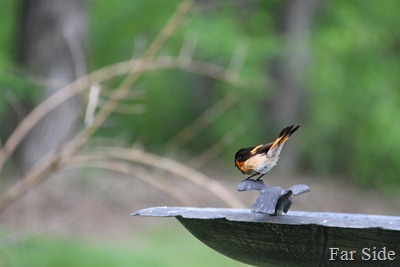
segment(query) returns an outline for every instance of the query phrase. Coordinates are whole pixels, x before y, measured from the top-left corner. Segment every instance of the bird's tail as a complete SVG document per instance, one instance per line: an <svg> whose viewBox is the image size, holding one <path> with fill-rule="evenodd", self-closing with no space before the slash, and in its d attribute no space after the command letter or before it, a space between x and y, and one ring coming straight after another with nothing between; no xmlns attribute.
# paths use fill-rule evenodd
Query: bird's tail
<svg viewBox="0 0 400 267"><path fill-rule="evenodd" d="M282 148L285 143L293 133L297 131L300 127L300 125L294 126L294 124L283 129L280 133L278 137L273 143L270 148L268 152L268 155L274 157L272 156L277 156L279 155Z"/></svg>

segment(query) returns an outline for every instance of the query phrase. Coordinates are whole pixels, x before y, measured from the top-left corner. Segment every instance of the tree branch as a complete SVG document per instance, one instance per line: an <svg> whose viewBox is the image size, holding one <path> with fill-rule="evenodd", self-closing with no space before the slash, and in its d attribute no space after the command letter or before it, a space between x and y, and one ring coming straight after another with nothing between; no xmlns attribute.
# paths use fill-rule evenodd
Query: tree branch
<svg viewBox="0 0 400 267"><path fill-rule="evenodd" d="M104 157L108 159L116 159L143 164L155 168L164 170L177 175L196 184L197 185L204 188L212 193L226 203L230 207L242 208L245 207L244 203L235 196L218 182L195 170L185 165L171 159L160 156L136 149L129 149L117 147L103 147L97 149L91 153L80 155L70 159L66 159L63 163L63 165L75 164L80 162L84 162L88 160Z"/></svg>
<svg viewBox="0 0 400 267"><path fill-rule="evenodd" d="M173 15L149 47L143 58L123 62L104 68L82 77L62 88L45 100L26 116L10 136L0 151L0 170L6 161L29 131L49 112L70 98L82 92L93 84L99 84L103 81L122 75L128 74L119 87L111 94L110 98L95 115L91 125L85 128L71 141L50 152L31 168L23 179L9 188L0 198L0 212L20 197L29 189L43 181L49 173L59 170L62 166L61 162L66 162L75 158L77 152L116 108L119 101L125 97L131 88L144 71L166 69L179 69L222 80L235 85L239 85L237 72L212 64L198 61L177 59L168 57L155 58L161 48L178 27L194 2L193 0L183 0ZM113 149L108 156L124 160L128 160L163 169L179 175L211 191L231 206L244 207L243 203L218 183L190 168L169 159L136 150L130 152ZM125 158L117 155L123 151Z"/></svg>
<svg viewBox="0 0 400 267"><path fill-rule="evenodd" d="M65 86L43 101L24 118L7 140L0 151L0 170L7 159L14 151L18 145L30 130L48 113L58 106L77 94L81 93L90 86L89 80L94 84L98 84L107 80L132 72L145 71L139 69L142 64L143 59L135 59L127 61L121 62L98 70L88 75L82 77L70 84ZM148 65L145 70L152 71L167 69L176 69L206 76L229 83L235 86L242 87L241 82L237 79L238 74L232 71L217 65L200 61L191 60L188 65L173 57L163 57ZM114 108L107 111L111 112ZM104 106L102 108L109 108Z"/></svg>

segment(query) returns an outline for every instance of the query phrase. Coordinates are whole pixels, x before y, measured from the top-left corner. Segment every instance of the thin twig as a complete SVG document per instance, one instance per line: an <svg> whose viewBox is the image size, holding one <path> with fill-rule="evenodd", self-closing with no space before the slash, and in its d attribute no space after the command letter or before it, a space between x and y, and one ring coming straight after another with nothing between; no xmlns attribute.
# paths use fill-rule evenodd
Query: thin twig
<svg viewBox="0 0 400 267"><path fill-rule="evenodd" d="M131 71L139 71L139 67L143 65L143 59L135 59L122 62L97 70L90 74L80 78L70 84L65 86L43 101L37 106L23 119L4 144L3 148L0 151L0 171L5 162L29 131L47 114L64 102L88 88L90 86L89 82L98 83L126 74ZM239 87L242 85L238 79L230 79L237 74L224 75L230 71L215 64L192 60L189 65L182 65L176 58L168 57L163 57L148 65L146 69L152 71L166 69L179 69L223 81Z"/></svg>
<svg viewBox="0 0 400 267"><path fill-rule="evenodd" d="M98 84L92 84L92 86L90 86L89 94L86 111L85 114L85 118L84 123L87 125L91 125L93 121L93 116L94 118L95 111L98 105L101 86Z"/></svg>
<svg viewBox="0 0 400 267"><path fill-rule="evenodd" d="M186 144L204 129L235 104L237 103L237 99L235 95L231 93L229 93L215 103L203 113L199 116L190 124L183 129L177 134L171 140L168 145L168 150L171 154L177 151Z"/></svg>
<svg viewBox="0 0 400 267"><path fill-rule="evenodd" d="M118 101L126 96L130 89L139 78L145 70L148 64L152 63L161 48L165 43L177 29L183 19L194 3L194 0L183 0L174 13L154 40L144 55L141 64L135 73L133 68L132 71L123 81L118 89L113 93L111 97L102 107L93 119L92 125L83 129L71 142L69 142L65 149L64 154L69 155L74 153L81 148L100 126L107 119L118 104Z"/></svg>
<svg viewBox="0 0 400 267"><path fill-rule="evenodd" d="M7 191L0 196L0 213L29 189L44 181L47 175L48 174L53 171L58 170L59 166L58 164L60 159L58 153L55 151L50 151L37 163L29 170L24 178L20 180L15 184L10 187Z"/></svg>
<svg viewBox="0 0 400 267"><path fill-rule="evenodd" d="M3 96L6 102L8 102L9 105L15 113L18 120L18 121L22 120L24 116L26 116L27 111L23 104L21 100L13 90L9 88L5 89L4 88Z"/></svg>
<svg viewBox="0 0 400 267"><path fill-rule="evenodd" d="M179 54L178 59L181 63L188 66L193 57L197 42L197 38L193 37L193 34L187 34L185 37L184 42L182 46L181 50Z"/></svg>
<svg viewBox="0 0 400 267"><path fill-rule="evenodd" d="M112 93L110 98L100 109L94 117L91 125L85 128L71 141L50 152L44 157L27 173L25 177L16 184L10 187L0 198L0 212L21 196L29 189L44 180L49 173L59 170L62 166L59 162L67 162L76 157L77 152L89 139L93 134L104 122L115 109L121 99L125 97L144 71L165 68L180 68L231 82L237 82L237 73L214 65L190 60L190 65L180 63L179 60L172 60L164 58L157 60L156 57L160 49L181 23L185 15L193 4L194 0L184 0L159 34L152 43L142 59L129 61L124 65L117 64L110 68L106 68L80 78L57 92L44 101L37 107L21 122L0 151L0 170L6 160L13 152L17 146L30 130L50 111L65 101L89 87L91 83L100 82L118 75L109 70L116 71L121 66L125 67L119 75L129 73L119 87ZM161 169L174 173L206 188L231 206L236 207L244 207L243 203L217 182L210 179L206 176L186 166L172 160L137 150L129 150L113 149L104 154L109 157L135 162Z"/></svg>
<svg viewBox="0 0 400 267"><path fill-rule="evenodd" d="M48 113L65 101L84 90L89 86L88 81L99 82L121 75L132 69L132 66L138 66L141 60L131 60L125 62L119 63L99 70L87 76L85 76L66 86L45 100L24 118L7 140L4 145L0 150L0 170L6 160L13 152L17 146L30 130ZM213 64L196 61L191 61L191 64L184 69L177 59L169 58L164 57L148 66L148 70L154 70L180 68L184 70L193 72L202 75L232 83L235 83L236 81L229 80L229 77L224 76L224 68ZM0 211L19 197L16 195L22 195L27 189L31 183L27 182L24 186L16 185L9 189L10 191L8 194L0 197ZM42 180L37 175L29 174L19 182L25 184L23 180L27 179L32 180L38 179L38 183ZM51 167L52 161L46 166L42 166L42 172L45 173L45 169Z"/></svg>
<svg viewBox="0 0 400 267"><path fill-rule="evenodd" d="M50 152L25 175L22 180L10 187L0 198L0 212L25 193L30 188L44 180L47 174L52 171L52 168L57 169L59 160L64 156L72 156L80 149L107 118L116 107L119 99L123 98L127 94L129 90L145 70L147 65L153 62L159 50L180 24L186 14L195 1L192 0L183 0L175 12L167 23L152 43L146 53L144 58L140 61L140 65L132 68L130 73L124 80L119 88L112 94L112 98L103 106L93 119L93 123L88 127L84 128L72 141L62 146L62 153L57 153L57 149ZM59 91L51 96L34 110L23 120L12 134L0 151L0 170L6 160L13 152L20 142L33 127L42 118L51 110L74 95L82 91L89 86L89 81L88 76L84 76L73 83L69 85L69 89Z"/></svg>
<svg viewBox="0 0 400 267"><path fill-rule="evenodd" d="M229 207L241 208L245 207L244 203L235 196L218 182L195 170L183 164L177 162L171 159L159 156L143 151L136 149L129 149L117 147L105 147L97 149L91 153L83 155L77 156L75 158L67 159L65 163L78 161L85 161L85 159L94 157L101 157L124 160L138 163L164 170L177 175L194 183L206 189L225 202Z"/></svg>
<svg viewBox="0 0 400 267"><path fill-rule="evenodd" d="M122 83L120 87L113 93L112 98L104 105L105 109L101 109L94 119L91 127L87 127L75 138L75 142L71 143L70 153L79 149L96 130L108 117L117 104L116 100L124 97L130 88L146 69L147 64L151 63L154 59L157 53L162 46L177 28L186 14L194 3L194 0L183 0L175 12L167 23L157 36L148 49L143 58L137 61L133 60L136 64L131 65L131 71L127 78ZM36 107L18 126L10 136L0 151L0 170L8 158L14 151L17 146L26 135L33 127L40 120L50 111L68 99L86 89L89 85L89 81L96 82L92 76L87 75L78 79L74 82L63 88L69 88L64 90L59 90Z"/></svg>
<svg viewBox="0 0 400 267"><path fill-rule="evenodd" d="M244 63L245 57L246 57L247 47L242 43L238 43L235 49L231 59L228 65L228 68L226 69L230 69L233 70L239 73Z"/></svg>
<svg viewBox="0 0 400 267"><path fill-rule="evenodd" d="M67 169L74 168L92 168L103 169L112 171L122 173L129 176L133 176L138 179L150 185L167 194L172 198L185 205L190 205L189 197L182 193L168 186L164 183L155 178L154 175L150 175L149 172L138 166L134 167L130 164L120 161L108 159L99 159L96 157L92 158L88 157L82 157L78 156L72 161L68 161Z"/></svg>
<svg viewBox="0 0 400 267"><path fill-rule="evenodd" d="M5 143L3 147L0 151L0 170L8 158L14 151L18 145L27 134L45 115L58 106L72 97L85 89L88 85L87 76L84 76L63 88L52 95L42 102L34 109L19 123L17 127L10 136Z"/></svg>
<svg viewBox="0 0 400 267"><path fill-rule="evenodd" d="M211 161L221 153L227 147L235 141L238 137L242 135L246 132L246 128L243 124L239 124L233 129L226 132L222 137L222 138L199 154L187 161L186 164L191 167L197 169L201 167L207 163Z"/></svg>

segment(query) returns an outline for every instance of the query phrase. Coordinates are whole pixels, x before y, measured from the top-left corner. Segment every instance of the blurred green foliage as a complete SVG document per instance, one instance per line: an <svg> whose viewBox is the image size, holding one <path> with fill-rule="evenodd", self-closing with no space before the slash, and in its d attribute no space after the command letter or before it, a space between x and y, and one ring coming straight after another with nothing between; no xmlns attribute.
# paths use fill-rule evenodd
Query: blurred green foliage
<svg viewBox="0 0 400 267"><path fill-rule="evenodd" d="M303 124L300 144L303 171L317 175L331 176L343 175L360 184L390 189L399 188L400 160L400 125L398 117L400 113L400 25L400 2L394 1L326 1L321 6L311 34L311 60L305 85L307 96L303 104L305 112L303 120L298 122L282 122L282 126L293 123ZM124 104L144 104L147 110L142 114L114 114L98 135L124 138L127 143L139 142L149 149L163 153L172 138L212 105L228 93L232 93L239 101L233 107L222 114L207 128L202 130L185 148L195 153L203 150L214 143L241 122L249 130L224 152L230 167L232 154L240 147L267 141L276 135L266 123L270 120L263 106L273 98L275 88L269 77L268 68L273 60L285 45L285 40L279 38L275 30L282 1L251 1L247 2L223 1L216 3L206 1L194 9L181 28L167 43L160 54L178 56L187 38L195 40L194 58L227 66L238 47L243 47L246 52L241 72L247 88L235 88L228 84L177 71L148 72L140 80L136 87L146 93L138 99L126 100ZM90 2L89 52L91 71L134 56L139 58L178 5L180 1L130 1L126 0L104 1L94 0ZM18 14L12 1L5 1L1 13L6 22L1 24L0 79L1 91L10 88L24 96L33 94L24 85L29 84L23 76L11 77L8 71L17 68L10 55L15 54L13 41ZM9 107L4 98L0 98L0 111L3 115ZM118 86L118 80L106 85L111 88Z"/></svg>
<svg viewBox="0 0 400 267"><path fill-rule="evenodd" d="M35 266L54 266L65 267L70 266L79 267L96 266L96 267L129 266L164 267L187 266L199 267L208 266L249 266L235 261L214 251L194 238L184 228L172 228L164 225L162 229L147 231L136 232L136 236L130 239L136 241L131 244L127 244L126 241L120 242L116 241L112 243L109 241L88 241L56 237L36 237L21 241L13 245L9 244L0 247L0 266L16 267Z"/></svg>
<svg viewBox="0 0 400 267"><path fill-rule="evenodd" d="M335 1L326 3L325 10L316 23L316 28L313 35L313 54L314 58L313 69L308 80L309 96L307 107L307 134L308 140L304 145L305 152L312 147L312 153L306 153L309 163L315 170L345 174L360 184L394 189L399 186L400 165L396 164L400 158L400 125L398 117L400 113L400 30L396 25L400 19L396 12L400 7L400 3L391 1L375 2L357 2Z"/></svg>

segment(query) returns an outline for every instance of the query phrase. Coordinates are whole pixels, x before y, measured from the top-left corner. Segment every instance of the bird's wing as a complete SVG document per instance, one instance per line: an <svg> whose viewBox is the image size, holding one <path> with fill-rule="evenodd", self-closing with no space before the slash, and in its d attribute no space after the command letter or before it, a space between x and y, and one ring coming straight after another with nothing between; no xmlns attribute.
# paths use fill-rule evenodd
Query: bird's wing
<svg viewBox="0 0 400 267"><path fill-rule="evenodd" d="M257 146L250 151L252 155L259 154L267 153L273 144L273 142L271 142L266 144L262 144L258 146Z"/></svg>

